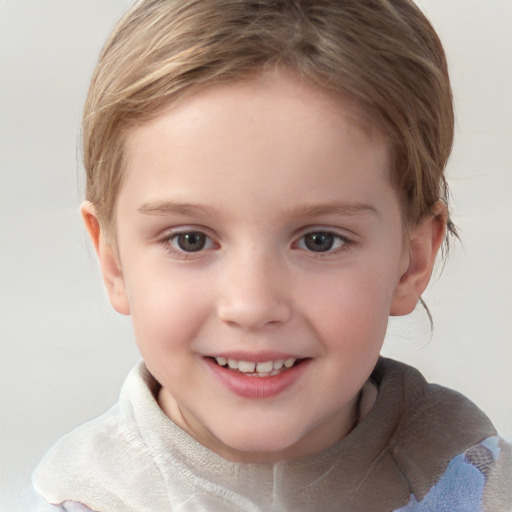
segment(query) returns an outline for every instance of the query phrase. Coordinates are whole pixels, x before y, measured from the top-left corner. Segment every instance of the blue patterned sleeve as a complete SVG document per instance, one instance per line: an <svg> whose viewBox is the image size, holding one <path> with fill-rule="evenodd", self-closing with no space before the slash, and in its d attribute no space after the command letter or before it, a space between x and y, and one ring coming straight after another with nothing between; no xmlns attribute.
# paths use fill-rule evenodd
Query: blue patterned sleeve
<svg viewBox="0 0 512 512"><path fill-rule="evenodd" d="M511 446L497 436L489 438L474 446L452 459L445 472L424 498L419 502L413 494L407 506L396 510L395 512L512 512L512 463Z"/></svg>

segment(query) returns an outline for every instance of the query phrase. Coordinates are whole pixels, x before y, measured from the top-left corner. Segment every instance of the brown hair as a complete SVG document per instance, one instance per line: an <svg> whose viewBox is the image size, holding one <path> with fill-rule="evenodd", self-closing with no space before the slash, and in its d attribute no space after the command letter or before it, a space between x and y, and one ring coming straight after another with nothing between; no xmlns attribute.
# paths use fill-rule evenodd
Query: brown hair
<svg viewBox="0 0 512 512"><path fill-rule="evenodd" d="M359 103L390 141L392 150L392 179L401 196L406 219L413 224L426 215L438 199L448 200L444 169L451 150L454 124L452 98L446 60L441 43L430 23L411 0L143 0L136 3L120 21L102 50L90 87L84 111L83 130L83 158L87 175L86 198L94 204L101 222L108 228L112 220L116 197L123 180L123 148L126 134L131 126L142 123L157 115L166 106L207 85L240 80L268 67L292 70L302 79L336 94L349 95Z"/></svg>

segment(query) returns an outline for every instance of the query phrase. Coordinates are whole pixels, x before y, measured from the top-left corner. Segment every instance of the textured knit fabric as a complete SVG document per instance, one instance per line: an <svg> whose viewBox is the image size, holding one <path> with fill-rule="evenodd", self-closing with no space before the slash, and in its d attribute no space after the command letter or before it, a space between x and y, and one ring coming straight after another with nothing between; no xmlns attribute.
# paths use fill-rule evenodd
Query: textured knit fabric
<svg viewBox="0 0 512 512"><path fill-rule="evenodd" d="M427 384L419 372L401 363L381 358L372 375L378 394L368 413L346 437L330 448L307 458L268 464L246 464L229 462L202 446L168 419L160 409L155 398L159 386L141 362L129 375L122 389L120 400L109 412L70 433L56 444L38 467L33 478L35 488L48 502L70 512L93 511L97 512L236 511L438 512L509 512L512 508L512 466L510 446L500 439L484 414L460 394L436 385ZM362 401L368 403L368 397L363 396Z"/></svg>

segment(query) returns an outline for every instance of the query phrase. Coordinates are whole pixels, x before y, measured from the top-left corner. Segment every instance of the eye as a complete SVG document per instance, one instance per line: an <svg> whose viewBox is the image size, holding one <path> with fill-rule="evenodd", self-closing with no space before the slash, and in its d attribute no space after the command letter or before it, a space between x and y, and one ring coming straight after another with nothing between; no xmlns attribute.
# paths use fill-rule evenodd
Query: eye
<svg viewBox="0 0 512 512"><path fill-rule="evenodd" d="M173 235L169 240L173 248L179 251L190 253L201 251L201 250L210 248L213 246L213 242L208 236L201 232L184 232Z"/></svg>
<svg viewBox="0 0 512 512"><path fill-rule="evenodd" d="M300 249L304 249L316 253L324 253L334 251L349 242L345 237L335 233L327 231L318 231L312 232L306 234L299 239L298 246Z"/></svg>

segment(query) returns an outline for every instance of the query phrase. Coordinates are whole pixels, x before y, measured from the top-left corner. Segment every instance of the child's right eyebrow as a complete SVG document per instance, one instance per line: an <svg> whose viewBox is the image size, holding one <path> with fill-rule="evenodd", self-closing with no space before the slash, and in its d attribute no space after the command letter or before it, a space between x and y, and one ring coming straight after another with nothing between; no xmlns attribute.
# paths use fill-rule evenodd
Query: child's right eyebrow
<svg viewBox="0 0 512 512"><path fill-rule="evenodd" d="M151 203L145 203L140 207L138 208L138 212L149 215L165 215L176 214L188 216L198 215L207 216L212 213L211 208L191 203L187 203L165 200L167 201L159 201Z"/></svg>

